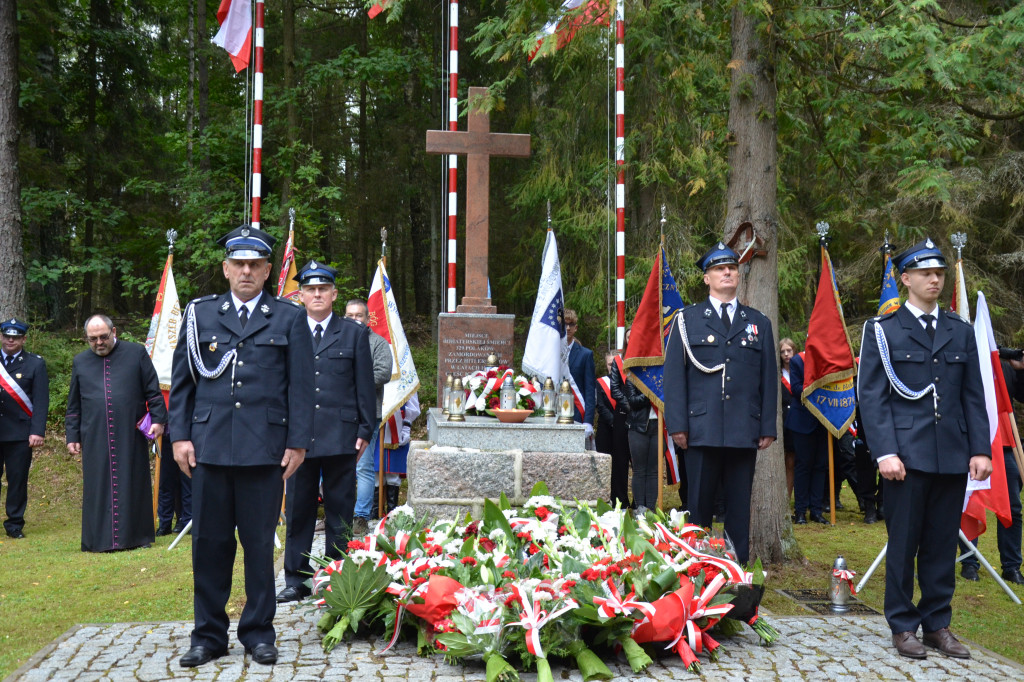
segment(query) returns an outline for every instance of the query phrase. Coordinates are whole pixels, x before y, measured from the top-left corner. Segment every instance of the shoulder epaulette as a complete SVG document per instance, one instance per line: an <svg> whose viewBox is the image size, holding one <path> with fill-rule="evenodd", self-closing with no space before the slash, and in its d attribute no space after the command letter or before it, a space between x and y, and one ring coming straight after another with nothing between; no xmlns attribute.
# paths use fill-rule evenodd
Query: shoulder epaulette
<svg viewBox="0 0 1024 682"><path fill-rule="evenodd" d="M965 318L958 313L950 310L945 311L946 315L953 319L968 325L972 324Z"/></svg>
<svg viewBox="0 0 1024 682"><path fill-rule="evenodd" d="M275 296L276 300L281 302L288 303L296 307L302 307L302 305L298 302L288 298L280 296Z"/></svg>
<svg viewBox="0 0 1024 682"><path fill-rule="evenodd" d="M896 311L892 311L887 313L873 317L871 321L880 321L888 319L895 315Z"/></svg>
<svg viewBox="0 0 1024 682"><path fill-rule="evenodd" d="M218 299L219 295L217 294L208 294L210 295L203 296L192 300L190 303L195 304L201 302Z"/></svg>

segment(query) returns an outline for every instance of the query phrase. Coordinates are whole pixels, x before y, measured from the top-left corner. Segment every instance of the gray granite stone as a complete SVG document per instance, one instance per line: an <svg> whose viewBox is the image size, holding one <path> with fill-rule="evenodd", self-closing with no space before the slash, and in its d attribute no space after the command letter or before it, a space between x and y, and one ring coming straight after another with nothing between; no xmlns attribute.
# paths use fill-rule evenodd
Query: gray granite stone
<svg viewBox="0 0 1024 682"><path fill-rule="evenodd" d="M583 452L585 448L585 427L581 424L557 424L556 418L530 417L521 424L506 424L488 416L467 416L464 422L448 421L438 408L431 408L427 414L428 439L437 446L449 447L470 448L488 451L519 450L541 452Z"/></svg>
<svg viewBox="0 0 1024 682"><path fill-rule="evenodd" d="M448 500L474 500L487 497L497 499L503 491L510 496L515 487L516 456L521 453L512 452L488 452L436 446L428 450L418 450L411 452L408 459L409 501L414 507L418 501L425 500L431 503L440 498Z"/></svg>
<svg viewBox="0 0 1024 682"><path fill-rule="evenodd" d="M594 501L607 498L610 478L611 459L609 455L592 451L581 453L551 452L525 452L522 462L522 472L521 487L523 495L527 495L536 483L542 481L546 483L551 495L567 500L576 499Z"/></svg>

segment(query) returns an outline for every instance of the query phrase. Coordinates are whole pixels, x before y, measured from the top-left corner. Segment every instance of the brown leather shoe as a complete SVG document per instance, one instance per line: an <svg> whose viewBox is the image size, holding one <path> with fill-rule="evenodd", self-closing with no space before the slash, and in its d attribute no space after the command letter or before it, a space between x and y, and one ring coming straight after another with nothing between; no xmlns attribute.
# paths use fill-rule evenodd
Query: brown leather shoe
<svg viewBox="0 0 1024 682"><path fill-rule="evenodd" d="M924 633L923 640L923 644L939 650L943 654L947 656L966 659L971 657L967 648L961 643L956 638L947 627L930 633Z"/></svg>
<svg viewBox="0 0 1024 682"><path fill-rule="evenodd" d="M899 654L902 656L914 659L922 659L926 658L926 651L914 632L906 631L907 632L896 633L892 635L892 641Z"/></svg>

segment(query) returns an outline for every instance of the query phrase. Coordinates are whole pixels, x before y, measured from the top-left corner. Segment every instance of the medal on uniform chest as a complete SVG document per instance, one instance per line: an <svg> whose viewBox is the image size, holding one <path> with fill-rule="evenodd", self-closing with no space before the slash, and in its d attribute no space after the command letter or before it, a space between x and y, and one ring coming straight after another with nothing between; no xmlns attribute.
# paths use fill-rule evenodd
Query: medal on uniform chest
<svg viewBox="0 0 1024 682"><path fill-rule="evenodd" d="M21 373L17 373L16 375L15 373L15 378L17 379L21 379L23 375Z"/></svg>

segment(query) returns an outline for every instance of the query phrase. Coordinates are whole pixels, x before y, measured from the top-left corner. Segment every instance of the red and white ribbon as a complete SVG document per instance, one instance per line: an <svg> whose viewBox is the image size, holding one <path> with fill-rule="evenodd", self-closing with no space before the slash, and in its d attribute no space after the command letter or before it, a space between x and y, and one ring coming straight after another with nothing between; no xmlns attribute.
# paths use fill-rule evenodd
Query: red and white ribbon
<svg viewBox="0 0 1024 682"><path fill-rule="evenodd" d="M539 629L552 620L565 613L578 608L578 603L568 598L563 606L549 613L540 607L540 600L534 600L526 590L517 585L512 584L511 590L521 603L523 609L521 614L519 623L510 623L509 625L516 625L524 627L526 643L529 653L540 658L546 658L540 644Z"/></svg>
<svg viewBox="0 0 1024 682"><path fill-rule="evenodd" d="M649 618L653 617L655 609L650 603L635 600L635 588L623 599L612 579L608 579L606 586L609 594L608 598L594 597L593 601L598 607L598 615L601 620L611 619L619 615L630 616L633 609L639 610Z"/></svg>
<svg viewBox="0 0 1024 682"><path fill-rule="evenodd" d="M728 575L730 583L752 584L753 574L745 571L735 562L698 551L686 542L675 535L661 523L655 523L656 529L665 541L682 549L682 553L710 564L719 568Z"/></svg>
<svg viewBox="0 0 1024 682"><path fill-rule="evenodd" d="M33 403L27 394L22 388L11 376L7 371L2 362L0 362L0 387L11 396L11 397L30 418L33 413Z"/></svg>
<svg viewBox="0 0 1024 682"><path fill-rule="evenodd" d="M841 582L847 582L851 596L856 596L856 589L853 581L856 574L855 571L843 569L833 569L833 576L839 578Z"/></svg>

